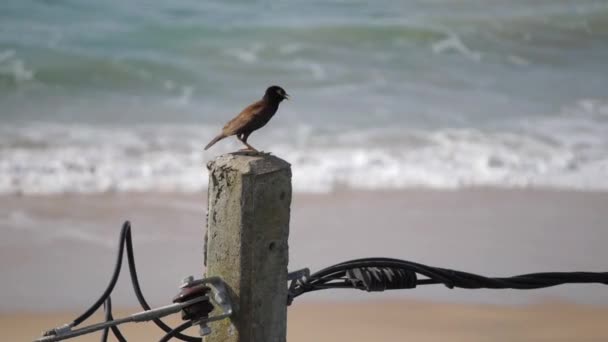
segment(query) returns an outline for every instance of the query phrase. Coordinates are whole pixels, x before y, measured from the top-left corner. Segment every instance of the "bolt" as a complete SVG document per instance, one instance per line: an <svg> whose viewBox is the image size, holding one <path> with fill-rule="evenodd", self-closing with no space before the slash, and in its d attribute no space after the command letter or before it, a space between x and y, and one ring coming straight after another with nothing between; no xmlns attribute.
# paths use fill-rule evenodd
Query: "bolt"
<svg viewBox="0 0 608 342"><path fill-rule="evenodd" d="M212 332L210 327L205 323L201 323L199 331L200 336L206 336L208 335Z"/></svg>
<svg viewBox="0 0 608 342"><path fill-rule="evenodd" d="M187 287L189 285L194 281L194 277L191 275L184 278L183 278L181 286L183 289L183 287Z"/></svg>
<svg viewBox="0 0 608 342"><path fill-rule="evenodd" d="M215 293L215 301L220 304L224 304L226 300L225 295L223 292L219 291Z"/></svg>

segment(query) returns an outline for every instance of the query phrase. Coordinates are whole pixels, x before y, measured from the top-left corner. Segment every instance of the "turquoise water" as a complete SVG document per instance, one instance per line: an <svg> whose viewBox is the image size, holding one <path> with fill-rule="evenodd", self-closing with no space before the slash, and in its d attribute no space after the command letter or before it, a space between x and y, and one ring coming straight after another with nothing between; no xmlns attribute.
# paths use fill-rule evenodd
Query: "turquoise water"
<svg viewBox="0 0 608 342"><path fill-rule="evenodd" d="M251 136L252 145L275 153L294 163L294 179L297 191L327 191L337 186L371 189L417 186L447 188L483 185L513 187L542 186L585 189L608 189L608 5L607 1L495 1L463 0L347 2L276 1L272 2L148 1L6 1L0 7L0 193L35 193L153 190L195 191L206 185L198 167L214 154L237 148L236 142L224 141L206 156L200 150L228 119L261 95L267 85L281 84L294 98L283 105L269 126Z"/></svg>

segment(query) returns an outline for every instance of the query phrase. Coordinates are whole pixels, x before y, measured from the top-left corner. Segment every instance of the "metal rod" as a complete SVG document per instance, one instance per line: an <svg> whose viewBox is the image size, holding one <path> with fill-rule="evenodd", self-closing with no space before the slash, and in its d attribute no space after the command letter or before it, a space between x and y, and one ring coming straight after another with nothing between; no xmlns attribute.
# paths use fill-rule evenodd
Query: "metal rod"
<svg viewBox="0 0 608 342"><path fill-rule="evenodd" d="M142 322L170 315L179 312L184 308L196 303L209 299L208 296L202 296L185 302L172 304L154 309L136 313L126 317L107 322L102 322L81 328L60 333L58 335L46 336L38 339L33 342L54 342L72 338L104 329L110 327L130 322Z"/></svg>

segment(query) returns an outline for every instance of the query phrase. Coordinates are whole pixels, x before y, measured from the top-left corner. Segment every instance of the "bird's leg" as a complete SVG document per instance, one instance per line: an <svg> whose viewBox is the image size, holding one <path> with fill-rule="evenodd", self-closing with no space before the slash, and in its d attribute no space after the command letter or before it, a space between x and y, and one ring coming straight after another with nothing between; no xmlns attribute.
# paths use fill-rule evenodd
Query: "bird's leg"
<svg viewBox="0 0 608 342"><path fill-rule="evenodd" d="M270 152L268 152L260 151L254 148L250 145L247 142L248 136L253 132L243 133L243 143L247 145L249 149L254 151L260 154L263 154L270 155Z"/></svg>
<svg viewBox="0 0 608 342"><path fill-rule="evenodd" d="M247 143L247 140L248 136L252 133L248 132L250 133L246 133L238 134L237 137L241 142L247 146L247 149L244 149L244 151L250 151L259 152L259 151Z"/></svg>

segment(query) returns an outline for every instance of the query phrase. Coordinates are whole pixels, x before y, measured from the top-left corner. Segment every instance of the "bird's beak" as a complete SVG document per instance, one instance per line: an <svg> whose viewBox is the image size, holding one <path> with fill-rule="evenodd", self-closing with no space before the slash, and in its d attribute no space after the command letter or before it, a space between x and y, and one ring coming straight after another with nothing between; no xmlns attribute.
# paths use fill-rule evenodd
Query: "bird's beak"
<svg viewBox="0 0 608 342"><path fill-rule="evenodd" d="M289 100L290 99L290 95L286 93L283 95L283 97L284 99Z"/></svg>

